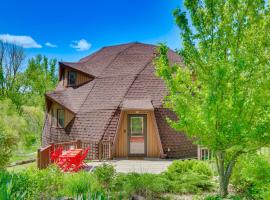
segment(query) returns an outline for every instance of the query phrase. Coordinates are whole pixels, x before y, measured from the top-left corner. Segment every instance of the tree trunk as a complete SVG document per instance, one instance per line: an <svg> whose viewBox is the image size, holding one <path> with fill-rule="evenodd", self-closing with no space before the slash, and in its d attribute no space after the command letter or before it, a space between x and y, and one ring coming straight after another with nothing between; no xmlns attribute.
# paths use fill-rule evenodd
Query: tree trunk
<svg viewBox="0 0 270 200"><path fill-rule="evenodd" d="M235 153L231 158L227 164L226 166L225 159L226 155L225 151L219 151L217 152L216 153L216 161L219 177L219 192L221 197L226 197L228 194L228 188L229 182L232 172L234 166L237 158L239 155L239 153Z"/></svg>

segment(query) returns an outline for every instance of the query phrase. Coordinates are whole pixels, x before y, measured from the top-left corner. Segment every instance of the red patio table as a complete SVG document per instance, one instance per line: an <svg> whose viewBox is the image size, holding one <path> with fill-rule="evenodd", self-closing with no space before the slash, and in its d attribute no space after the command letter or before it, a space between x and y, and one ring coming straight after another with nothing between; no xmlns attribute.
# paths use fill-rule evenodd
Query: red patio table
<svg viewBox="0 0 270 200"><path fill-rule="evenodd" d="M84 149L71 149L69 150L68 150L61 155L59 157L59 162L57 163L60 168L62 168L62 170L67 171L68 171L70 166L75 162L76 162L77 158L78 160L80 156L83 150Z"/></svg>

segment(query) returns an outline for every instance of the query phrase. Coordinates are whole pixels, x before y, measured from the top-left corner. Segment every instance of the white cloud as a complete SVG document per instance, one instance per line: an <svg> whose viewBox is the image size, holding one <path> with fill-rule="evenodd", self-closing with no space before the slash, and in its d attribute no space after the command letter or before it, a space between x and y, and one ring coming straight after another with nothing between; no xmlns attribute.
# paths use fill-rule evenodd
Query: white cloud
<svg viewBox="0 0 270 200"><path fill-rule="evenodd" d="M46 42L45 45L52 48L56 48L58 46L49 42Z"/></svg>
<svg viewBox="0 0 270 200"><path fill-rule="evenodd" d="M2 41L8 43L14 44L20 46L24 48L42 48L42 46L35 41L32 37L28 36L21 36L6 34L0 34L0 41Z"/></svg>
<svg viewBox="0 0 270 200"><path fill-rule="evenodd" d="M91 45L91 44L86 41L85 39L82 39L78 41L74 41L70 44L70 48L71 47L77 50L78 51L85 51L89 49L90 49Z"/></svg>

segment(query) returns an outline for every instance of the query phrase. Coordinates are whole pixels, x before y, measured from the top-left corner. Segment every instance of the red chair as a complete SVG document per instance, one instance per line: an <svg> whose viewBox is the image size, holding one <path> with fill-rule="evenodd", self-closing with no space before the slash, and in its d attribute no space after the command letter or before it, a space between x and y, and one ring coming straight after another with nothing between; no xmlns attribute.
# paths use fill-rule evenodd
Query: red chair
<svg viewBox="0 0 270 200"><path fill-rule="evenodd" d="M62 170L63 171L65 172L72 171L73 167L74 168L73 166L77 165L77 164L79 161L81 157L81 156L79 153L76 157L72 158L70 158L62 159L60 163L58 163L58 165Z"/></svg>
<svg viewBox="0 0 270 200"><path fill-rule="evenodd" d="M78 172L81 168L89 166L84 162L84 161L87 156L90 149L90 147L88 147L79 158L75 159L74 160L72 164L68 167L69 169L69 171Z"/></svg>
<svg viewBox="0 0 270 200"><path fill-rule="evenodd" d="M53 161L53 163L58 161L59 156L62 154L63 148L62 147L58 147L56 150L51 152L50 157L52 163Z"/></svg>

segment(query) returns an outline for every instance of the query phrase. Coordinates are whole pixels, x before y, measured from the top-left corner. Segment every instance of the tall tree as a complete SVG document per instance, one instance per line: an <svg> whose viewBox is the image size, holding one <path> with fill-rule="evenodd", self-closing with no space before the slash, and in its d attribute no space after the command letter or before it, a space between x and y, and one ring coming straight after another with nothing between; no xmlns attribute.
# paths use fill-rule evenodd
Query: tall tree
<svg viewBox="0 0 270 200"><path fill-rule="evenodd" d="M14 92L18 92L18 88L16 86L15 88L16 80L20 71L20 68L25 58L25 53L23 48L15 45L13 44L3 43L5 42L0 41L0 90L1 94L6 96L11 97Z"/></svg>
<svg viewBox="0 0 270 200"><path fill-rule="evenodd" d="M210 149L214 152L219 175L220 195L224 196L228 195L228 185L235 163L241 154L255 150L261 147L270 145L270 67L269 63L270 53L270 12L268 2L261 0L242 0L238 1L232 0L185 0L186 12L176 8L174 14L175 20L181 31L182 47L179 53L183 60L183 64L170 64L167 56L168 48L164 45L160 46L158 55L155 61L157 75L164 80L168 88L168 95L165 101L165 105L176 113L179 118L175 121L168 119L171 126L177 130L183 131L189 136L196 139L197 143Z"/></svg>
<svg viewBox="0 0 270 200"><path fill-rule="evenodd" d="M27 95L32 97L27 101L29 102L30 100L30 104L31 106L34 102L34 105L43 105L44 101L43 98L45 93L50 90L54 89L57 83L58 79L58 77L56 73L56 68L57 60L55 59L49 59L45 56L37 55L36 57L32 58L28 61L28 64L26 69L24 73L23 72L24 77L23 92Z"/></svg>

